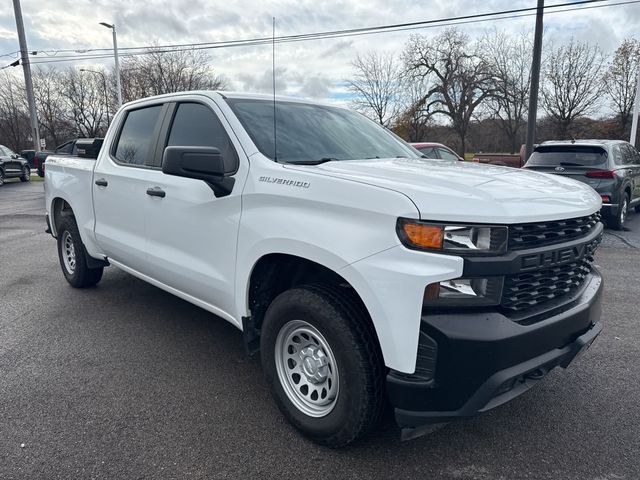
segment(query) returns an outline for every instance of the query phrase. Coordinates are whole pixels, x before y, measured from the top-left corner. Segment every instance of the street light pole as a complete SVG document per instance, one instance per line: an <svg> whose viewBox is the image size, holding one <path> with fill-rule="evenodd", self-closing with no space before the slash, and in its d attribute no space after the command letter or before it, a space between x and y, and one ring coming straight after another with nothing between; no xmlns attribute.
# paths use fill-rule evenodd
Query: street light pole
<svg viewBox="0 0 640 480"><path fill-rule="evenodd" d="M120 73L118 52L117 39L116 29L115 24L109 24L105 22L100 22L100 25L104 26L111 29L113 35L114 57L115 66L116 86L116 90L118 102L118 108L122 106L122 97L121 88Z"/></svg>
<svg viewBox="0 0 640 480"><path fill-rule="evenodd" d="M38 123L30 65L22 14L20 0L13 0L14 11L18 35L22 65L25 79L26 93L29 111L31 127L31 132L33 139L35 151L40 151L40 143Z"/></svg>
<svg viewBox="0 0 640 480"><path fill-rule="evenodd" d="M104 94L105 106L106 110L107 122L108 126L110 124L109 107L107 90L106 79L105 75L101 72L99 71L90 70L81 68L80 71L83 72L91 73L100 75L102 77Z"/></svg>

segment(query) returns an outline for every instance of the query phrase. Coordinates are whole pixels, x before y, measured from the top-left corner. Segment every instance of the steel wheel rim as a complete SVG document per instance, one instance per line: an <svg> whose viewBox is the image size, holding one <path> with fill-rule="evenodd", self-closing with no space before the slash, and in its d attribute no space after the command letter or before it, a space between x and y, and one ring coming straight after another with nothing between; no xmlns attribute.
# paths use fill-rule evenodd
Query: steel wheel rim
<svg viewBox="0 0 640 480"><path fill-rule="evenodd" d="M62 238L62 255L63 261L65 268L69 274L73 274L75 272L76 262L75 247L71 235L69 231L64 231Z"/></svg>
<svg viewBox="0 0 640 480"><path fill-rule="evenodd" d="M303 413L311 417L319 418L327 415L332 411L336 404L339 392L339 375L335 357L327 341L317 329L308 323L301 320L292 320L283 326L277 336L275 350L275 360L278 377L285 393L291 402Z"/></svg>

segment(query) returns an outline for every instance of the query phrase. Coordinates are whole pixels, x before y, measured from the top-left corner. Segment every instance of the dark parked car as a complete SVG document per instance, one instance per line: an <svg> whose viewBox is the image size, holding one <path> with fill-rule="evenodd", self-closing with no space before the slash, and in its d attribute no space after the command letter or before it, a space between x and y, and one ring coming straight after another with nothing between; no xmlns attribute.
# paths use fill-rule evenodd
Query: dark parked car
<svg viewBox="0 0 640 480"><path fill-rule="evenodd" d="M622 230L628 209L635 206L636 211L640 212L640 154L632 145L625 141L603 140L583 140L579 141L560 141L544 142L536 147L524 168L566 176L588 184L600 194L603 202L602 213L604 221L612 228Z"/></svg>
<svg viewBox="0 0 640 480"><path fill-rule="evenodd" d="M26 159L29 164L30 168L35 168L34 165L34 159L36 151L34 150L21 150L20 154L22 158Z"/></svg>
<svg viewBox="0 0 640 480"><path fill-rule="evenodd" d="M420 143L411 143L410 145L412 146L428 158L458 161L462 161L464 160L451 149L443 144L431 142L422 142Z"/></svg>
<svg viewBox="0 0 640 480"><path fill-rule="evenodd" d="M61 155L70 155L74 156L83 153L87 153L82 155L88 158L96 158L103 142L103 138L79 138L67 142L55 148L54 151L41 151L36 153L34 159L34 164L40 177L44 177L44 167L46 159L50 154ZM81 145L77 145L79 141Z"/></svg>
<svg viewBox="0 0 640 480"><path fill-rule="evenodd" d="M0 187L4 184L5 179L16 178L20 178L21 181L26 182L30 180L30 169L28 162L10 149L0 144Z"/></svg>

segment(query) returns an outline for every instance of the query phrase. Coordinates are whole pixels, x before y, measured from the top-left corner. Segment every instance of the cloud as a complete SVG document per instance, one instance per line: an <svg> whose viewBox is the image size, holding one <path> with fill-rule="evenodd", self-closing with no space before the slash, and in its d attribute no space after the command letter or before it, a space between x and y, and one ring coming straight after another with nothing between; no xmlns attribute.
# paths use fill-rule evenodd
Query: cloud
<svg viewBox="0 0 640 480"><path fill-rule="evenodd" d="M470 0L454 0L424 3L413 0L276 0L269 2L258 0L241 0L213 3L209 0L68 0L21 0L30 50L63 49L111 48L112 42L110 32L97 24L102 21L114 21L118 28L118 43L122 47L162 44L178 44L223 41L271 36L272 17L276 17L276 35L288 35L436 19L446 17L533 6L530 0L488 0L481 3ZM330 100L342 96L341 82L352 75L351 63L355 56L370 51L400 52L411 32L436 36L443 28L438 28L280 44L276 44L277 92ZM615 49L622 39L635 34L640 20L640 8L630 5L545 15L546 34L558 44L572 36L600 44L607 52ZM208 50L214 70L226 76L234 87L246 91L271 93L271 45ZM472 37L476 37L489 27L508 33L533 32L534 16L517 19L498 20L461 26ZM4 1L0 8L0 54L18 50L13 13L10 2ZM106 58L55 64L60 66L97 64L110 68L114 60ZM10 57L0 57L0 67L4 60L12 61Z"/></svg>

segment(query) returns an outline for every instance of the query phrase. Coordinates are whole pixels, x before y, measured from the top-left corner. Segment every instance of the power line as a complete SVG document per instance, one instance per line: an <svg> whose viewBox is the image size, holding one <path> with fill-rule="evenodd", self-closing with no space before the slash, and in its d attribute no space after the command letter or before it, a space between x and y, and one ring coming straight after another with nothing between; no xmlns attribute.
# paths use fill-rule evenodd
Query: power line
<svg viewBox="0 0 640 480"><path fill-rule="evenodd" d="M388 30L404 29L448 22L470 20L501 15L509 15L527 12L536 12L536 7L523 8L454 17L448 17L440 19L401 23L370 27L355 28L275 37L276 42L291 41L298 39L304 39L323 38L369 32L380 32ZM136 47L121 47L119 51L146 50L189 47L189 49L202 46L212 46L250 43L257 42L271 43L273 39L269 37L254 38L225 41L167 45ZM110 48L91 48L87 49L73 49L41 50L42 53L84 53L104 51L110 51ZM545 9L550 9L595 3L599 3L610 0L582 0L575 2L570 2L546 6Z"/></svg>
<svg viewBox="0 0 640 480"><path fill-rule="evenodd" d="M288 43L324 39L329 39L385 33L479 23L490 21L520 18L535 15L536 7L518 9L425 21L343 30L338 30L276 37L274 43ZM224 48L256 46L271 44L274 39L266 37L260 38L215 42L170 45L141 47L127 47L119 49L125 51L122 56L127 57L157 53L166 53L193 50L206 50ZM619 2L597 5L585 5L609 0L583 0L578 2L573 2L546 6L545 9L556 9L546 13L551 14L640 3L640 0L628 0ZM33 60L32 64L58 63L72 61L93 60L109 58L113 55L96 53L91 55L65 55L57 56L53 59L42 60L38 59ZM75 52L75 50L48 50L41 53L52 53ZM110 49L86 49L86 52L112 51ZM564 6L573 6L570 8L557 9ZM576 5L583 5L582 7L572 7ZM518 11L520 14L511 14Z"/></svg>

